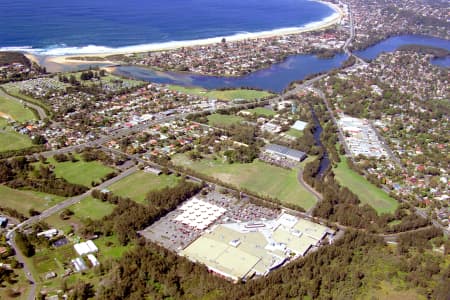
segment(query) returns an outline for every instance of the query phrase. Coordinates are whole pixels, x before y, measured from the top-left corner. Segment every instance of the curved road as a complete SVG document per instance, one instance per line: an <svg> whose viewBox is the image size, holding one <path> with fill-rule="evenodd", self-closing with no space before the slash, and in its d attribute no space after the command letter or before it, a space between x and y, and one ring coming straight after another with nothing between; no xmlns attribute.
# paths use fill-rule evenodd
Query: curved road
<svg viewBox="0 0 450 300"><path fill-rule="evenodd" d="M41 107L35 104L24 100L20 98L17 98L5 92L5 90L0 85L0 97L10 100L18 102L25 105L26 106L31 108L37 112L40 120L45 120L43 119L48 118L48 116L44 109Z"/></svg>
<svg viewBox="0 0 450 300"><path fill-rule="evenodd" d="M36 288L35 280L27 264L26 265L25 257L17 246L15 240L15 231L11 231L13 232L7 234L7 238L10 242L11 247L14 249L16 258L18 262L22 264L25 275L31 286L29 292L27 299L28 300L35 300Z"/></svg>
<svg viewBox="0 0 450 300"><path fill-rule="evenodd" d="M312 187L307 183L304 181L303 176L303 170L304 169L300 168L298 173L297 178L300 184L317 199L317 203L323 200L323 196ZM308 215L312 216L312 213L315 206L314 206L306 212Z"/></svg>

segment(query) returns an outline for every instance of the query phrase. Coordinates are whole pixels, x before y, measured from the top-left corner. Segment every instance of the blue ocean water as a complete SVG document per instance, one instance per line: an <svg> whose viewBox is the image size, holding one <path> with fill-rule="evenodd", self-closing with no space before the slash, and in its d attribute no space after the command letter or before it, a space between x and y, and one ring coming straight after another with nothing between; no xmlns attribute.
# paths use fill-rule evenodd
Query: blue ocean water
<svg viewBox="0 0 450 300"><path fill-rule="evenodd" d="M253 33L283 28L300 27L310 23L320 21L332 15L335 11L322 3L306 0L140 0L130 0L126 1L108 0L0 0L0 48L11 47L23 48L30 47L43 51L50 49L61 49L61 52L81 52L80 48L90 45L89 49L95 52L102 51L102 48L112 48L164 42L193 40L234 35L245 32Z"/></svg>

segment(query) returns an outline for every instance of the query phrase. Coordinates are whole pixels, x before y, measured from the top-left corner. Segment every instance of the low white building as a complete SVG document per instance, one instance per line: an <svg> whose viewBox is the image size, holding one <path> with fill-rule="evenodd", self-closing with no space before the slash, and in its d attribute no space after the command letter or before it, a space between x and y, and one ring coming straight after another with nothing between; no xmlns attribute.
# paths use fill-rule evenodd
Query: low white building
<svg viewBox="0 0 450 300"><path fill-rule="evenodd" d="M75 270L78 272L83 271L88 269L84 261L81 257L77 257L79 258L72 259L71 261L74 266Z"/></svg>
<svg viewBox="0 0 450 300"><path fill-rule="evenodd" d="M37 234L38 237L43 236L44 236L49 239L57 235L58 234L58 230L56 229L50 229L45 231L44 231Z"/></svg>
<svg viewBox="0 0 450 300"><path fill-rule="evenodd" d="M99 265L100 265L100 264L97 258L92 254L88 254L87 257L91 263L93 267L95 267Z"/></svg>
<svg viewBox="0 0 450 300"><path fill-rule="evenodd" d="M308 123L306 122L302 122L304 121L297 120L291 127L291 128L296 130L303 131L306 127Z"/></svg>
<svg viewBox="0 0 450 300"><path fill-rule="evenodd" d="M97 246L91 241L93 240L88 240L88 241L81 243L75 244L74 247L75 251L81 256L87 254L99 252Z"/></svg>

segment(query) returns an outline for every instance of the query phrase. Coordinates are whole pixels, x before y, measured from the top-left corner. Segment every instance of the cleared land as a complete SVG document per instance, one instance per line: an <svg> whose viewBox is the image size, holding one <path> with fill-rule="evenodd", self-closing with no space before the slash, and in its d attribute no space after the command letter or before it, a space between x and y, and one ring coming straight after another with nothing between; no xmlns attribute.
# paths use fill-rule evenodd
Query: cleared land
<svg viewBox="0 0 450 300"><path fill-rule="evenodd" d="M245 110L246 111L251 112L249 113L255 114L259 116L271 117L276 115L278 113L274 111L263 107L256 107L256 108Z"/></svg>
<svg viewBox="0 0 450 300"><path fill-rule="evenodd" d="M26 135L21 134L14 131L10 128L5 128L7 129L0 129L0 152L15 150L26 148L33 146L33 145L30 138Z"/></svg>
<svg viewBox="0 0 450 300"><path fill-rule="evenodd" d="M303 131L297 130L292 128L287 131L286 132L287 135L297 138L299 138L303 136Z"/></svg>
<svg viewBox="0 0 450 300"><path fill-rule="evenodd" d="M0 98L0 117L2 117L2 113L10 116L14 120L20 122L31 120L35 120L35 117L32 111L24 106L24 105L16 101L15 101L1 97Z"/></svg>
<svg viewBox="0 0 450 300"><path fill-rule="evenodd" d="M51 107L41 101L24 94L20 93L20 91L19 87L17 83L10 83L0 86L0 88L4 89L7 93L14 97L23 99L27 101L35 104L44 108L49 111L52 111Z"/></svg>
<svg viewBox="0 0 450 300"><path fill-rule="evenodd" d="M212 99L218 99L222 100L227 101L238 99L250 100L263 98L274 95L265 91L250 90L244 89L222 90L207 90L202 88L194 87L184 87L176 85L169 85L168 88L182 93L199 96L203 96Z"/></svg>
<svg viewBox="0 0 450 300"><path fill-rule="evenodd" d="M0 185L0 195L1 200L0 204L1 206L13 208L25 215L29 215L29 211L31 208L40 211L55 205L65 199L64 197L38 192L33 191L13 189L3 185Z"/></svg>
<svg viewBox="0 0 450 300"><path fill-rule="evenodd" d="M209 115L208 116L208 125L216 127L227 127L233 125L237 125L244 121L244 118L234 115L213 114Z"/></svg>
<svg viewBox="0 0 450 300"><path fill-rule="evenodd" d="M256 160L252 163L246 164L241 164L237 163L233 164L211 159L205 159L197 161L192 161L185 155L175 155L172 160L175 164L189 168L206 175L211 176L231 185L249 190L253 193L278 199L282 202L300 206L307 210L311 208L316 204L316 198L301 186L297 179L297 170L288 170L267 164L263 162Z"/></svg>
<svg viewBox="0 0 450 300"><path fill-rule="evenodd" d="M55 166L54 171L57 177L63 178L72 183L79 184L89 187L91 187L92 181L99 182L101 178L114 171L114 169L109 167L98 161L86 162L80 159L76 162L67 161L65 162L56 162L53 158L49 158L47 161L54 166Z"/></svg>
<svg viewBox="0 0 450 300"><path fill-rule="evenodd" d="M28 136L24 134L21 134L13 130L6 119L0 116L0 152L12 150L16 150L26 148L33 146L33 144Z"/></svg>
<svg viewBox="0 0 450 300"><path fill-rule="evenodd" d="M105 202L91 197L87 197L78 203L70 207L70 208L74 213L76 217L80 219L84 219L89 218L93 220L97 220L102 218L105 216L110 214L114 210L115 205L105 201Z"/></svg>
<svg viewBox="0 0 450 300"><path fill-rule="evenodd" d="M347 163L347 159L343 156L341 156L341 161L334 170L337 179L342 185L347 187L358 196L362 203L372 206L379 214L384 213L393 213L398 206L398 202L392 198L385 192L368 181L365 178L349 168Z"/></svg>
<svg viewBox="0 0 450 300"><path fill-rule="evenodd" d="M138 202L144 203L146 194L152 190L156 190L161 189L167 187L171 187L175 186L179 182L179 178L174 175L162 175L158 176L151 173L147 173L143 171L140 171L126 177L107 188L115 194L123 197L127 197Z"/></svg>

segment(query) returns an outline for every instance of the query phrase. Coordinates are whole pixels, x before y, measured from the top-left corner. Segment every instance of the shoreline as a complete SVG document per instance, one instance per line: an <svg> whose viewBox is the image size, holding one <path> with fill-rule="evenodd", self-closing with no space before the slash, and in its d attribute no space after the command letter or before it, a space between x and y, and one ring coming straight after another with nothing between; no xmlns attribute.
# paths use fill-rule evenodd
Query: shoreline
<svg viewBox="0 0 450 300"><path fill-rule="evenodd" d="M114 48L100 47L104 52L89 53L90 49L96 48L96 46L89 46L82 48L73 48L83 51L83 53L62 55L40 55L37 53L25 52L33 61L37 61L44 65L48 64L53 65L66 65L73 66L85 64L114 64L114 61L104 59L105 57L113 55L122 55L138 53L163 51L166 50L172 50L184 47L191 47L208 45L220 43L224 37L227 41L234 42L249 39L255 39L297 34L324 29L334 25L340 22L345 17L345 13L341 7L333 3L319 0L310 0L321 3L331 8L335 13L319 21L309 23L299 27L283 28L252 33L240 33L229 36L208 38L195 40L177 41L139 45ZM99 60L91 59L87 60L77 59L72 59L85 57L94 58L98 56Z"/></svg>

